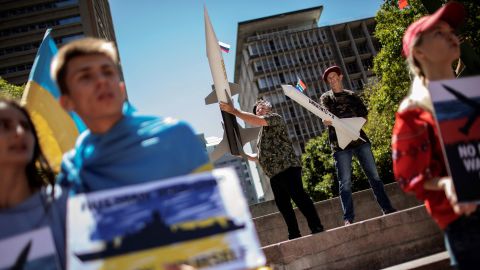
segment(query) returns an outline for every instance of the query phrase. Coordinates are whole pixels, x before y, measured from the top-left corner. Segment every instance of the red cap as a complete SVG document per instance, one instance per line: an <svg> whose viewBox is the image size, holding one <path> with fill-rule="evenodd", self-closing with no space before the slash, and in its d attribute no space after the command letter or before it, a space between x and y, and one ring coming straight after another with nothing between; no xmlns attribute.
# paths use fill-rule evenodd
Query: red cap
<svg viewBox="0 0 480 270"><path fill-rule="evenodd" d="M337 73L338 75L342 75L342 73L340 67L336 66L332 66L328 68L324 71L324 72L322 76L323 80L326 82L327 82L327 78L330 73L333 72Z"/></svg>
<svg viewBox="0 0 480 270"><path fill-rule="evenodd" d="M440 20L444 21L450 25L454 29L458 28L463 22L465 18L466 14L465 9L463 5L457 2L452 1L446 4L435 12L434 14L425 16L412 23L407 29L404 34L403 39L403 53L405 57L409 56L411 44L418 35L430 29Z"/></svg>

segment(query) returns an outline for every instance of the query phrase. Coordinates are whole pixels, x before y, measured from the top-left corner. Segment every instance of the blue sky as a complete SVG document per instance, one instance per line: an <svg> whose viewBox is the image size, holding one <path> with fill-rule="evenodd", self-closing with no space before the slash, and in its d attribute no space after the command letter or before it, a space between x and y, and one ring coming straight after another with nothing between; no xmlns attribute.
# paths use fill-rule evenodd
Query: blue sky
<svg viewBox="0 0 480 270"><path fill-rule="evenodd" d="M319 26L328 25L374 16L381 4L381 0L243 0L236 1L221 0L140 0L136 1L118 0L109 0L128 93L130 99L140 112L164 116L169 116L188 121L198 133L204 133L206 137L214 136L221 137L223 133L219 109L216 104L204 106L204 97L209 93L212 80L206 55L203 12L203 5L206 5L218 39L231 45L230 54L223 54L229 80L233 81L236 35L238 22L323 5L324 9L319 21Z"/></svg>

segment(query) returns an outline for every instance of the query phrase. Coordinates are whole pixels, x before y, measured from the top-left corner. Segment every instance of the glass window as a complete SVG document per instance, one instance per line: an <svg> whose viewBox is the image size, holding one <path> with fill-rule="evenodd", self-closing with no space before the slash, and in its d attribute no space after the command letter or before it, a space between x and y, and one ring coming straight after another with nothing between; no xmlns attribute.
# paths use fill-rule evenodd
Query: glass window
<svg viewBox="0 0 480 270"><path fill-rule="evenodd" d="M57 22L61 25L63 25L73 23L77 23L81 22L81 17L79 16L75 16L73 17L72 17L61 19Z"/></svg>
<svg viewBox="0 0 480 270"><path fill-rule="evenodd" d="M55 4L56 7L62 7L71 5L79 3L78 2L78 0L57 0Z"/></svg>
<svg viewBox="0 0 480 270"><path fill-rule="evenodd" d="M61 39L61 43L67 43L72 41L78 39L85 37L84 34L73 34L75 35L70 35L62 37Z"/></svg>

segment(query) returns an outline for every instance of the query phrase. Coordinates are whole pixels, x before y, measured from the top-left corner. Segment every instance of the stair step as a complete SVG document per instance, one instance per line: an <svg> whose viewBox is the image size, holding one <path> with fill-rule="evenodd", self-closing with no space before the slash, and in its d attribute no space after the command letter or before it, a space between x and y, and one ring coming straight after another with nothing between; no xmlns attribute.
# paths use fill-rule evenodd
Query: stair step
<svg viewBox="0 0 480 270"><path fill-rule="evenodd" d="M267 258L267 263L277 269L283 270L318 269L380 269L433 254L444 250L443 235L441 231L428 214L422 205L381 217L374 218L352 224L352 225L335 228L322 233L307 236L266 246L262 248Z"/></svg>
<svg viewBox="0 0 480 270"><path fill-rule="evenodd" d="M418 259L393 266L391 267L385 268L382 270L405 270L409 269L416 270L447 270L454 269L450 265L450 261L449 256L447 250L442 252L438 253Z"/></svg>
<svg viewBox="0 0 480 270"><path fill-rule="evenodd" d="M274 200L270 200L268 201L267 201L255 204L249 206L249 210L250 210L252 218L255 218L271 214L278 212L278 208L277 208ZM390 183L383 186L385 187L385 191L390 195L390 193L402 192L397 183ZM353 193L354 198L355 197L357 193L358 194L367 192L368 193L370 189L365 189L367 190L358 191ZM319 203L323 201L318 201L320 202L316 202L314 203ZM334 199L338 197L333 198ZM327 201L329 200L324 200Z"/></svg>
<svg viewBox="0 0 480 270"><path fill-rule="evenodd" d="M279 212L275 212L259 217L253 219L259 238L262 247L288 240L288 234L285 222ZM315 207L325 229L330 229L343 226L343 214L340 201L338 197L331 199L315 203ZM355 220L356 222L383 215L381 210L374 198L372 189L365 190L353 193L353 197L356 217ZM396 183L385 185L385 189L394 207L399 210L407 209L421 204L413 196L407 195L400 189ZM300 211L296 207L295 212L299 226L302 235L309 235L310 233L306 220Z"/></svg>

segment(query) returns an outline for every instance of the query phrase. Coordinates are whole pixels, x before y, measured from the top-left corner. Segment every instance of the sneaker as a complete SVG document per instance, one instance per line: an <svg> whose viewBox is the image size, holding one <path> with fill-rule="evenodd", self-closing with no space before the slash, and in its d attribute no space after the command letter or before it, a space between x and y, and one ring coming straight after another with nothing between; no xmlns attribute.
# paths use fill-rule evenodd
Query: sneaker
<svg viewBox="0 0 480 270"><path fill-rule="evenodd" d="M297 234L291 235L289 233L288 239L291 240L298 238L302 237L301 236L301 234Z"/></svg>
<svg viewBox="0 0 480 270"><path fill-rule="evenodd" d="M350 225L354 222L352 220L352 222L348 220L344 220L344 224L345 226Z"/></svg>
<svg viewBox="0 0 480 270"><path fill-rule="evenodd" d="M319 233L324 231L324 227L321 225L311 230L311 233L314 234Z"/></svg>

